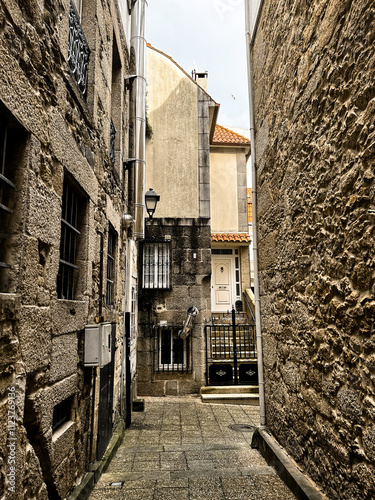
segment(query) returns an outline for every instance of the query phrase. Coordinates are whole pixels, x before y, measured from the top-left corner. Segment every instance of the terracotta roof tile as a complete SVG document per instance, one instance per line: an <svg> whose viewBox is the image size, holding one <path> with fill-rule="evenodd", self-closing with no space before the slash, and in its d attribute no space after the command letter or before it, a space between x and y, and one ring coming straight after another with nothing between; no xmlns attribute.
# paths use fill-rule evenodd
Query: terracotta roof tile
<svg viewBox="0 0 375 500"><path fill-rule="evenodd" d="M250 235L247 233L211 233L211 238L212 242L229 242L246 243L250 243L251 241Z"/></svg>
<svg viewBox="0 0 375 500"><path fill-rule="evenodd" d="M216 125L213 140L213 144L231 144L250 145L249 139L231 130L219 125Z"/></svg>

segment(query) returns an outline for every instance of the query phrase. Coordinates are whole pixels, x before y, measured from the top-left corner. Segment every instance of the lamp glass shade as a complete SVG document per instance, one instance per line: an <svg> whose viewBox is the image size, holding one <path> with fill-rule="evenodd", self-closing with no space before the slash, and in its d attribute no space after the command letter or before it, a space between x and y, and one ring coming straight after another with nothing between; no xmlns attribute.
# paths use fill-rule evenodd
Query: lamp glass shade
<svg viewBox="0 0 375 500"><path fill-rule="evenodd" d="M157 204L160 199L160 196L151 188L146 192L145 197L145 203L147 212L149 215L151 219L156 209Z"/></svg>

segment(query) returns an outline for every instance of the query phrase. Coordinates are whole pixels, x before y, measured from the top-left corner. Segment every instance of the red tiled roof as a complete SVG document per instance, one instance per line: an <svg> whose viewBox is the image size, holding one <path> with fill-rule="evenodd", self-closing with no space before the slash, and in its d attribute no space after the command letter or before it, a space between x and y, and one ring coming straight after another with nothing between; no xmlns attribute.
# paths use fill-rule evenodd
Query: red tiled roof
<svg viewBox="0 0 375 500"><path fill-rule="evenodd" d="M211 240L214 242L229 242L246 243L250 243L251 241L250 235L247 233L211 233Z"/></svg>
<svg viewBox="0 0 375 500"><path fill-rule="evenodd" d="M250 140L247 138L231 130L219 125L216 125L213 140L213 144L233 144L246 145L250 145Z"/></svg>

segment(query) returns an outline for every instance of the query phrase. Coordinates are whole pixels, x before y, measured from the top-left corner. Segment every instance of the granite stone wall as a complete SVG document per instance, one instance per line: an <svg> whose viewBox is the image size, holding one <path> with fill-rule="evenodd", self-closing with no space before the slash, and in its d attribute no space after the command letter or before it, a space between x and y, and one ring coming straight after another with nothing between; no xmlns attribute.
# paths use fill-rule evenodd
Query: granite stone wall
<svg viewBox="0 0 375 500"><path fill-rule="evenodd" d="M90 462L96 460L96 441L99 392L101 372L99 368L84 367L84 325L107 321L116 324L117 347L115 361L114 423L119 417L120 376L122 349L122 330L125 265L125 233L121 225L122 214L128 212L126 193L128 180L120 168L128 140L125 124L127 113L124 98L117 96L125 94L123 79L114 79L112 68L123 75L128 72L129 60L116 2L84 1L81 22L90 50L87 97L83 96L68 64L70 0L1 0L0 5L0 96L1 162L3 158L3 130L8 126L9 133L5 157L6 173L14 186L8 202L12 210L0 209L0 498L49 499L64 498L85 473ZM80 193L79 223L74 296L68 299L58 292L61 235L63 187L67 179ZM106 302L108 236L110 227L117 238L113 251L113 300ZM114 162L110 155L110 118L118 122ZM1 178L1 204L10 185ZM62 420L57 410L65 400ZM103 238L103 253L101 262L101 234ZM111 90L118 90L111 101Z"/></svg>
<svg viewBox="0 0 375 500"><path fill-rule="evenodd" d="M280 2L265 0L251 53L253 71L258 187L259 260L266 396L267 427L307 473L321 486L330 499L369 499L375 497L375 346L374 328L375 306L375 251L374 247L375 213L375 5L373 0L288 0Z"/></svg>
<svg viewBox="0 0 375 500"><path fill-rule="evenodd" d="M140 282L139 299L139 307L138 376L137 387L139 395L180 395L199 392L201 386L205 384L205 347L204 326L211 313L211 248L211 236L209 219L201 218L194 219L182 218L159 218L147 223L145 234L146 242L167 242L170 246L170 289L145 289ZM163 324L181 329L187 316L187 309L193 306L197 307L200 313L195 317L189 338L187 350L191 351L189 355L191 363L186 371L158 371L157 328ZM138 268L142 269L141 261Z"/></svg>

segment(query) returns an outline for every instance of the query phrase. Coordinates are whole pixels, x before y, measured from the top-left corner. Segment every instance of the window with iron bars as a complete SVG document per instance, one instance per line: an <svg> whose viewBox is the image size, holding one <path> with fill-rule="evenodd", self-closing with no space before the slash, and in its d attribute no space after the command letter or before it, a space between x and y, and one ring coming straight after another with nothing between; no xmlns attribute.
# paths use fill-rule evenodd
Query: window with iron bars
<svg viewBox="0 0 375 500"><path fill-rule="evenodd" d="M144 289L166 289L170 288L170 242L151 242L143 244L143 267L142 271L143 279L142 284Z"/></svg>
<svg viewBox="0 0 375 500"><path fill-rule="evenodd" d="M192 363L192 348L191 335L184 339L179 338L179 331L183 328L180 326L167 326L165 327L156 327L155 346L155 358L156 363L155 370L164 372L187 371L191 371Z"/></svg>
<svg viewBox="0 0 375 500"><path fill-rule="evenodd" d="M16 235L17 231L17 225L16 218L14 217L17 206L17 179L24 163L25 159L25 150L27 135L26 131L0 102L0 292L6 293L13 290L15 274L12 270L13 264L17 258L16 250L12 245L12 237Z"/></svg>
<svg viewBox="0 0 375 500"><path fill-rule="evenodd" d="M6 230L9 217L13 214L14 202L14 195L16 188L13 175L11 162L9 160L9 153L8 149L9 143L9 131L8 126L4 124L0 120L0 224L0 268L10 268L10 265L7 261L5 243L9 233Z"/></svg>
<svg viewBox="0 0 375 500"><path fill-rule="evenodd" d="M52 432L54 432L63 424L71 419L72 397L69 398L56 405L53 410Z"/></svg>
<svg viewBox="0 0 375 500"><path fill-rule="evenodd" d="M108 233L108 242L107 261L106 298L106 305L110 305L113 304L114 281L115 269L115 253L116 237L116 233L113 228L110 227Z"/></svg>
<svg viewBox="0 0 375 500"><path fill-rule="evenodd" d="M86 203L85 199L77 189L66 178L64 185L62 204L61 232L60 251L60 259L59 272L57 278L57 294L59 299L66 299L71 300L75 298L77 276L79 268L76 263L79 239L81 234L80 229L81 224L80 221L83 214Z"/></svg>

